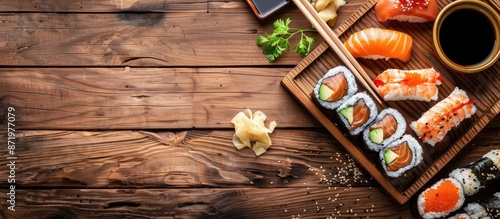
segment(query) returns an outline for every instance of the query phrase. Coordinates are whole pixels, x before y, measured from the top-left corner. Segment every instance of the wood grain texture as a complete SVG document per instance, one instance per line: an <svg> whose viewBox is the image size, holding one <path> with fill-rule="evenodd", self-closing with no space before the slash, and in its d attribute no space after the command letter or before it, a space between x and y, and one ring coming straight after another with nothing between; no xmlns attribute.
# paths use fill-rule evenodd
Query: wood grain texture
<svg viewBox="0 0 500 219"><path fill-rule="evenodd" d="M323 218L330 216L377 218L398 216L404 218L412 218L410 202L404 205L394 205L392 198L366 175L356 178L353 172L347 174L338 171L345 168L352 169L352 162L346 162L345 150L325 131L283 130L278 129L272 136L275 143L267 153L257 159L249 149L238 151L230 143L232 131L218 131L202 130L170 132L114 131L87 132L77 131L22 131L18 136L16 151L18 155L16 175L17 187L16 212L1 211L4 218L25 218L29 215L42 215L46 218L58 217L83 218L93 217L100 218L155 218L159 217L174 218L201 218L210 217L239 218L289 218L293 216L307 218ZM476 160L489 150L500 147L499 134L496 128L487 128L476 137L483 140L474 141L461 152L467 159L454 159L432 182L438 180L456 167L463 167ZM321 180L324 174L327 179L337 179L339 182L327 183ZM482 191L481 195L498 189L498 185ZM8 172L2 168L0 177L6 179ZM8 205L3 201L0 205L5 209ZM2 188L1 193L9 192ZM346 178L335 177L335 174Z"/></svg>
<svg viewBox="0 0 500 219"><path fill-rule="evenodd" d="M409 34L413 39L413 48L410 62L402 62L398 60L382 60L360 59L356 60L368 74L370 81L386 69L420 69L433 67L440 72L444 82L439 87L439 101L445 98L457 87L464 90L468 94L469 98L475 100L475 105L478 109L471 119L463 120L459 126L455 127L447 133L445 138L433 147L421 142L423 149L423 161L417 166L406 172L404 177L391 178L385 175L379 164L379 157L367 149L359 148L363 143L359 136L345 136L346 129L331 110L327 110L319 106L311 95L314 86L321 77L330 69L339 65L350 66L345 61L343 53L337 50L327 49L322 44L314 51L295 68L283 79L282 83L298 101L336 137L340 142L381 185L400 203L406 202L414 194L436 173L443 167L483 128L500 112L500 100L498 96L500 89L500 76L496 73L500 68L500 64L494 65L480 74L463 74L451 72L442 66L433 55L432 36L432 23L415 23L390 21L382 23L377 21L375 13L367 7L361 7L358 12L353 14L337 31L343 41L356 32L369 27L376 27L400 31ZM419 119L419 117L436 103L435 101L428 102L416 101L386 101L377 105L379 111L389 107L394 108L402 113L408 124ZM359 91L366 92L371 88L358 81ZM418 138L411 129L407 128L406 133ZM441 6L447 5L450 1L438 1ZM367 6L373 7L375 1L367 1ZM309 16L313 23L317 20ZM304 13L316 13L309 10Z"/></svg>
<svg viewBox="0 0 500 219"><path fill-rule="evenodd" d="M349 188L345 187L331 188L284 188L262 189L248 187L223 189L217 188L193 189L61 189L35 190L18 190L22 194L17 201L16 212L4 212L0 213L5 218L30 218L34 215L42 215L46 218L186 218L236 218L240 219L253 218L326 218L330 217L347 218L385 218L397 215L401 218L414 218L407 206L394 206L379 189L365 187ZM2 202L0 206L4 208L6 204ZM377 204L372 205L375 199ZM4 189L0 190L4 194Z"/></svg>
<svg viewBox="0 0 500 219"><path fill-rule="evenodd" d="M0 218L304 218L415 218L410 204L398 205L385 190L360 167L340 144L278 83L295 66L307 68L301 58L291 50L273 63L269 63L255 42L257 37L273 30L273 20L291 17L293 27L310 28L311 24L292 3L266 20L258 21L244 0L74 0L14 1L0 0L0 102L0 126L6 127L8 120L7 107L16 107L16 212L7 211L9 168L0 169ZM267 153L257 158L249 148L237 151L232 144L233 127L229 119L245 108L265 111L269 121L276 120L279 126L271 135L274 144ZM455 168L465 166L493 148L500 148L500 116L496 117L428 183L434 182ZM353 22L359 8L370 10L363 0L351 0L340 8L335 32L340 34L349 28L341 23L346 20ZM312 33L318 40L314 52L320 54L329 49L319 34ZM3 145L0 166L7 167L6 149ZM5 145L7 128L0 128L0 142ZM500 184L486 190L477 197L499 190Z"/></svg>
<svg viewBox="0 0 500 219"><path fill-rule="evenodd" d="M338 186L349 184L356 185L373 185L370 177L362 172L357 165L328 133L322 131L288 130L279 129L271 134L273 145L267 153L257 158L251 149L236 150L231 140L235 131L200 130L169 132L171 131L101 131L97 132L75 131L23 131L17 133L16 148L17 159L16 184L23 187L73 187L86 188L161 187L219 187L223 188L251 186L264 187L323 187L328 184ZM0 177L7 179L9 172L9 168L0 168ZM1 164L5 166L8 160L2 160ZM324 179L333 180L328 183Z"/></svg>
<svg viewBox="0 0 500 219"><path fill-rule="evenodd" d="M280 127L320 127L317 123L278 83L290 68L272 68L265 71L261 68L69 68L10 69L4 68L0 70L1 79L0 84L0 117L5 117L7 107L15 107L17 119L16 125L18 129L139 129L212 128L232 128L231 119L239 112L246 108L263 111L268 117L269 122L275 120ZM7 120L3 118L0 123L6 124Z"/></svg>

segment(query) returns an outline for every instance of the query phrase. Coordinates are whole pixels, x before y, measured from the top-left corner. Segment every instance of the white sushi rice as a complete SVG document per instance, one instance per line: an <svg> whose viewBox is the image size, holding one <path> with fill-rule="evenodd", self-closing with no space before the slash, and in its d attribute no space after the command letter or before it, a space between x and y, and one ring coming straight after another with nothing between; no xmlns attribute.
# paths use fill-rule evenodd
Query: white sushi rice
<svg viewBox="0 0 500 219"><path fill-rule="evenodd" d="M443 99L422 115L417 121L413 121L410 125L410 128L415 132L417 136L421 136L424 135L423 130L419 130L417 127L417 123L424 124L428 124L429 120L429 119L433 119L433 115L425 115L429 113L427 112L432 112L442 107L443 106L439 106L444 103L445 99ZM450 96L455 93L459 93L463 95L468 98L468 96L464 90L460 89L456 86L455 88L449 96ZM421 140L433 146L438 142L425 138ZM465 116L465 119L470 117L475 114L475 113L477 109L474 105L470 114ZM460 122L455 122L455 127L459 125ZM444 135L439 139L441 140L446 136Z"/></svg>
<svg viewBox="0 0 500 219"><path fill-rule="evenodd" d="M464 213L459 213L461 214L457 214L448 218L449 219L463 219L461 218L470 219L474 219L476 218L471 218L468 214Z"/></svg>
<svg viewBox="0 0 500 219"><path fill-rule="evenodd" d="M368 120L362 125L359 127L351 131L350 132L351 135L356 135L362 132L376 117L378 113L378 110L376 104L366 92L360 92L355 94L348 99L337 108L337 112L343 123L349 130L351 126L346 118L340 114L340 110L350 106L354 106L360 99L363 99L370 112Z"/></svg>
<svg viewBox="0 0 500 219"><path fill-rule="evenodd" d="M418 198L417 203L419 213L422 218L427 219L431 219L444 217L453 212L459 209L464 203L465 199L462 187L460 183L456 179L449 177L451 178L448 178L442 179L434 184L429 188L428 188L421 193ZM437 189L440 184L446 180L450 180L458 189L459 195L459 199L457 203L451 210L444 212L425 212L425 208L424 210L426 200L424 199L426 192L430 191L432 189Z"/></svg>
<svg viewBox="0 0 500 219"><path fill-rule="evenodd" d="M316 99L321 106L327 109L333 110L340 106L340 105L350 97L355 94L358 90L354 75L352 73L349 69L344 66L338 66L329 70L318 82L315 86L313 91ZM346 95L339 100L332 102L321 100L319 97L319 89L324 79L334 76L340 73L344 73L344 76L347 82L348 90Z"/></svg>
<svg viewBox="0 0 500 219"><path fill-rule="evenodd" d="M416 94L422 93L422 89L427 89L427 87L421 87L423 88L416 86L418 87L408 89L416 89L415 94L413 95L403 95L399 92L390 92L383 96L384 100L390 101L409 100L413 100L429 102L433 99L434 101L438 99L438 94L439 92L437 86L436 88L436 92L429 98ZM380 89L381 87L377 88Z"/></svg>
<svg viewBox="0 0 500 219"><path fill-rule="evenodd" d="M485 208L479 204L477 203L470 203L465 207L464 208L465 212L472 218L490 219L489 214Z"/></svg>
<svg viewBox="0 0 500 219"><path fill-rule="evenodd" d="M422 153L423 155L423 150L421 146L415 138L410 135L406 134L407 135L403 135L400 139L396 140L391 143L385 148L379 152L379 158L382 164L383 168L388 176L393 177L397 177L401 175L405 172L416 166L421 162L423 158ZM407 142L412 154L412 160L410 164L404 167L402 167L396 171L391 171L387 170L387 166L385 162L384 155L385 152L389 149L393 147L395 147L403 143Z"/></svg>
<svg viewBox="0 0 500 219"><path fill-rule="evenodd" d="M450 173L449 176L454 178L458 180L461 183L464 190L464 194L468 196L471 196L475 194L480 190L481 186L481 184L477 176L473 173L471 169L467 168L457 168Z"/></svg>
<svg viewBox="0 0 500 219"><path fill-rule="evenodd" d="M372 123L368 127L364 129L363 134L363 139L367 145L370 150L377 152L379 151L387 145L395 140L399 138L405 133L406 129L406 122L404 118L401 114L400 112L395 109L391 108L387 108L383 110L380 113ZM395 133L385 139L379 144L372 142L369 137L370 129L369 127L374 124L382 120L386 115L391 115L395 118L397 125L397 127Z"/></svg>
<svg viewBox="0 0 500 219"><path fill-rule="evenodd" d="M400 14L402 15L398 15L391 17L393 18L389 18L389 20L395 20L404 22L419 23L429 22L430 20L423 18L415 16Z"/></svg>
<svg viewBox="0 0 500 219"><path fill-rule="evenodd" d="M485 154L482 158L489 158L497 168L499 171L500 169L500 150L498 149L494 149Z"/></svg>

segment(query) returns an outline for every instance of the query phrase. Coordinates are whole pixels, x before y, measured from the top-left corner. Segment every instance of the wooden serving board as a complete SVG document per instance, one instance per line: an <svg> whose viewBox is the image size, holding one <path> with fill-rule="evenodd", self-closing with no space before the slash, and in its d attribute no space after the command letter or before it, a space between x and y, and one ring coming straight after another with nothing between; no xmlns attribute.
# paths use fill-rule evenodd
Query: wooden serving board
<svg viewBox="0 0 500 219"><path fill-rule="evenodd" d="M283 78L282 84L348 151L381 185L398 203L403 204L411 198L489 123L500 111L500 62L483 72L471 74L454 73L442 65L437 59L433 50L432 37L432 22L426 23L414 23L391 21L381 23L377 22L373 8L378 0L369 0L350 17L334 31L343 43L354 32L371 27L377 27L396 30L410 34L413 39L412 55L410 61L405 63L395 59L385 60L372 60L360 59L356 60L372 79L388 68L405 69L419 69L433 67L440 72L443 78L443 83L439 87L438 101L425 102L408 100L402 101L386 101L378 104L379 113L384 108L391 107L396 109L403 114L408 124L416 120L431 107L449 95L456 86L466 91L470 99L476 99L477 113L448 132L445 138L439 143L434 146L419 141L424 150L423 160L419 165L397 178L388 177L382 169L377 153L372 152L367 149L360 136L350 136L347 130L343 127L333 111L328 111L316 104L311 95L315 84L328 70L336 66L345 65L336 53L329 46L326 42L322 43ZM440 9L452 1L449 0L437 0ZM405 134L410 134L417 138L412 130L408 126ZM493 0L489 0L495 8L499 10L498 3ZM358 82L359 92L368 90Z"/></svg>

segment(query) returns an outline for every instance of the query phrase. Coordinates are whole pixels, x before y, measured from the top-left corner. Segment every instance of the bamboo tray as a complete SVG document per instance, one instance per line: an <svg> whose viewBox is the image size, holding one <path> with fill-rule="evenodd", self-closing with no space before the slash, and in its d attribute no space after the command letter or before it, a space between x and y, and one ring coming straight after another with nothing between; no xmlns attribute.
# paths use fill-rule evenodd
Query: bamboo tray
<svg viewBox="0 0 500 219"><path fill-rule="evenodd" d="M423 24L392 21L381 23L377 22L373 8L378 0L368 0L349 18L334 31L343 43L354 32L370 27L378 27L405 32L413 37L413 47L411 59L406 63L396 60L375 60L355 59L371 79L375 78L378 74L389 68L408 69L417 69L433 67L440 72L443 78L443 83L439 87L439 93L438 100L429 102L413 101L383 101L378 104L379 111L388 107L394 108L401 112L406 119L407 125L418 119L422 114L439 101L448 96L454 88L458 87L466 91L470 99L475 99L477 110L476 114L460 123L460 125L450 130L444 139L433 147L420 141L424 151L422 163L397 179L386 176L379 164L377 154L366 150L360 136L352 136L343 133L348 133L335 116L333 111L326 110L318 106L313 100L311 94L314 86L321 77L330 69L336 66L345 64L326 42L322 43L306 57L284 77L281 83L345 148L388 193L400 204L404 204L414 195L487 125L500 111L500 62L496 63L486 71L474 74L466 74L454 73L442 65L435 57L432 42L432 22ZM452 0L437 0L440 10ZM496 0L487 0L499 11L500 5ZM359 91L369 90L357 80ZM413 131L408 126L406 132L416 137Z"/></svg>

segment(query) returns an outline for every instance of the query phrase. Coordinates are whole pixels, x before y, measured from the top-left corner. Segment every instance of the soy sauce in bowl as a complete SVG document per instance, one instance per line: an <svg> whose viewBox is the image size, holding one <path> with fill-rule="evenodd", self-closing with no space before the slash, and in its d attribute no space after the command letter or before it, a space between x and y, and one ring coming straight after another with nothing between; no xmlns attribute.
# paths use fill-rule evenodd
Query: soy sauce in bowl
<svg viewBox="0 0 500 219"><path fill-rule="evenodd" d="M449 59L457 64L465 66L478 64L486 59L492 52L495 42L495 34L493 26L486 16L477 10L469 9L460 9L448 15L443 21L439 36L442 50Z"/></svg>
<svg viewBox="0 0 500 219"><path fill-rule="evenodd" d="M443 8L439 13L434 23L432 34L434 47L437 57L441 63L454 72L467 73L474 73L483 71L495 64L500 57L500 15L493 7L486 3L478 0L456 0Z"/></svg>

